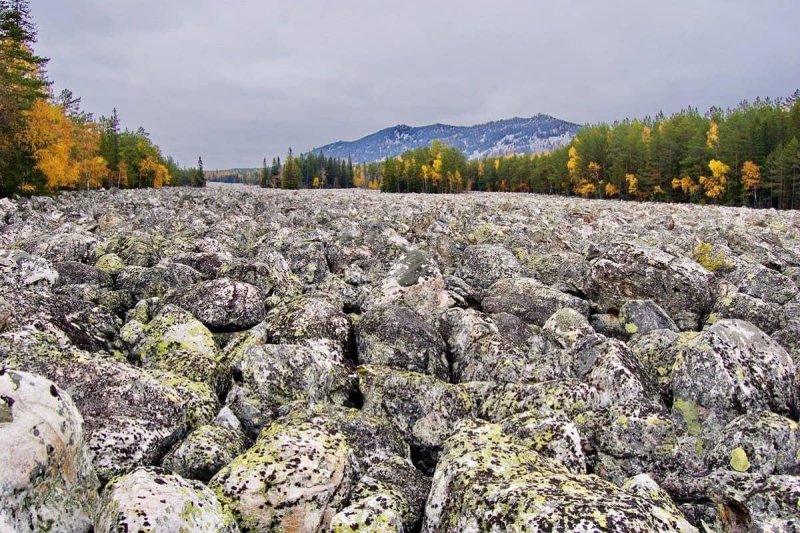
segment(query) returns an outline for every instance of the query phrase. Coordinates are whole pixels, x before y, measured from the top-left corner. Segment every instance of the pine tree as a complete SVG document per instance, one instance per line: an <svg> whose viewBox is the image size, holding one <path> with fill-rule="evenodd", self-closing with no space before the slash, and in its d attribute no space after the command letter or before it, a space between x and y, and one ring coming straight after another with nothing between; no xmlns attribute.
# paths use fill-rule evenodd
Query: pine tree
<svg viewBox="0 0 800 533"><path fill-rule="evenodd" d="M198 158L198 163L195 175L193 181L193 186L198 187L205 187L206 183L206 180L203 168L203 162L201 157Z"/></svg>
<svg viewBox="0 0 800 533"><path fill-rule="evenodd" d="M282 183L282 188L287 189L299 189L301 182L301 169L290 148L287 155L283 170Z"/></svg>
<svg viewBox="0 0 800 533"><path fill-rule="evenodd" d="M269 181L269 170L267 166L267 161L264 157L260 181L260 187L265 189L268 185Z"/></svg>
<svg viewBox="0 0 800 533"><path fill-rule="evenodd" d="M29 3L25 0L0 0L0 197L12 194L22 187L26 193L34 188L31 184L35 179L34 162L31 151L19 139L26 126L26 112L31 110L36 101L47 97L49 84L44 77L42 71L47 59L34 54L32 48L36 40L37 32L31 17Z"/></svg>

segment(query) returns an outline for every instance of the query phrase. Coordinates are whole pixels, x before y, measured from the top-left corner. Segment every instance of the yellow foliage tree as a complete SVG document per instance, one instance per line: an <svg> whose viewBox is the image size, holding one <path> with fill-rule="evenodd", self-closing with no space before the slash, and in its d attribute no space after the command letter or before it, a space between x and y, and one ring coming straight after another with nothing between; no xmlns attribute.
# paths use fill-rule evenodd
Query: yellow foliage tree
<svg viewBox="0 0 800 533"><path fill-rule="evenodd" d="M577 177L577 174L579 170L580 160L579 155L575 146L571 146L568 153L568 157L567 168L570 176L574 181Z"/></svg>
<svg viewBox="0 0 800 533"><path fill-rule="evenodd" d="M596 192L597 188L595 184L587 181L583 181L583 182L575 186L573 190L577 194L585 198L587 198Z"/></svg>
<svg viewBox="0 0 800 533"><path fill-rule="evenodd" d="M610 198L616 197L620 194L620 189L615 185L611 183L607 183L605 186L605 195Z"/></svg>
<svg viewBox="0 0 800 533"><path fill-rule="evenodd" d="M43 99L39 99L34 104L31 110L27 113L28 125L23 134L24 140L32 150L36 164L36 168L44 174L49 188L53 189L74 187L79 177L77 168L74 164L72 157L74 141L74 125L64 113L61 108Z"/></svg>
<svg viewBox="0 0 800 533"><path fill-rule="evenodd" d="M699 181L705 191L705 195L709 198L716 199L723 195L727 188L728 182L727 174L730 174L730 167L721 161L712 159L708 166L712 173L711 177L700 176Z"/></svg>
<svg viewBox="0 0 800 533"><path fill-rule="evenodd" d="M743 187L747 191L753 191L754 197L755 198L756 192L762 181L761 171L758 165L751 161L746 161L742 167L741 178Z"/></svg>
<svg viewBox="0 0 800 533"><path fill-rule="evenodd" d="M700 190L701 186L696 183L692 177L687 175L682 178L674 178L672 181L672 188L676 190L681 190L683 193L692 195L693 194Z"/></svg>
<svg viewBox="0 0 800 533"><path fill-rule="evenodd" d="M139 164L139 173L152 187L157 189L169 183L170 176L167 168L163 165L152 155L147 155Z"/></svg>
<svg viewBox="0 0 800 533"><path fill-rule="evenodd" d="M630 173L625 176L628 194L632 195L636 195L638 192L638 178L634 174Z"/></svg>
<svg viewBox="0 0 800 533"><path fill-rule="evenodd" d="M312 182L312 187L316 189L318 189L320 186L320 179L318 176L314 176Z"/></svg>
<svg viewBox="0 0 800 533"><path fill-rule="evenodd" d="M719 141L719 126L715 121L711 121L709 128L707 132L707 137L706 146L712 149L718 145Z"/></svg>

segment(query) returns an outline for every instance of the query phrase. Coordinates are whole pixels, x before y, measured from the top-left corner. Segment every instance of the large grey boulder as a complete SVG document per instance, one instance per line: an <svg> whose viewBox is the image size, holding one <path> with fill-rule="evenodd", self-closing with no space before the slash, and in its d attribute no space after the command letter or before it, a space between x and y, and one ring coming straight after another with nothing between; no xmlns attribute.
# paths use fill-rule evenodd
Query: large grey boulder
<svg viewBox="0 0 800 533"><path fill-rule="evenodd" d="M93 469L83 427L83 418L67 392L43 377L2 367L0 371L0 531L60 531L74 533L92 531L94 511L98 498L98 482Z"/></svg>
<svg viewBox="0 0 800 533"><path fill-rule="evenodd" d="M431 492L428 498L422 532L534 531L639 531L696 532L666 495L655 486L648 491L626 490L593 476L571 474L557 462L539 455L504 433L498 425L488 424L462 429L447 441L433 478Z"/></svg>
<svg viewBox="0 0 800 533"><path fill-rule="evenodd" d="M266 315L266 309L264 303L264 297L258 288L250 284L234 281L228 278L221 278L210 281L203 282L184 288L179 288L166 299L167 303L175 305L184 309L193 315L212 331L245 330L263 321Z"/></svg>
<svg viewBox="0 0 800 533"><path fill-rule="evenodd" d="M722 320L685 344L678 355L672 371L673 411L691 434L707 440L715 437L724 426L739 415L767 410L795 419L798 415L798 393L796 380L797 366L784 349L751 324L737 320Z"/></svg>
<svg viewBox="0 0 800 533"><path fill-rule="evenodd" d="M467 247L464 251L457 269L457 275L467 283L477 288L486 289L500 279L517 277L522 274L523 269L516 257L506 248L496 245L475 245Z"/></svg>
<svg viewBox="0 0 800 533"><path fill-rule="evenodd" d="M363 364L382 365L403 370L428 374L443 380L449 380L449 369L446 354L446 346L438 331L423 320L421 316L408 308L398 307L380 307L362 315L355 328L356 342L358 350L358 361Z"/></svg>
<svg viewBox="0 0 800 533"><path fill-rule="evenodd" d="M353 454L343 434L329 431L309 423L275 423L262 432L254 446L236 458L213 477L209 485L221 502L230 507L242 529L246 531L299 531L320 532L327 531L335 514L343 508L355 479L355 467Z"/></svg>
<svg viewBox="0 0 800 533"><path fill-rule="evenodd" d="M269 337L274 344L300 344L329 350L340 359L344 359L349 347L351 323L349 318L339 309L326 300L313 296L306 295L288 299L270 310L267 315L265 322Z"/></svg>
<svg viewBox="0 0 800 533"><path fill-rule="evenodd" d="M713 302L712 289L714 275L692 260L685 257L677 257L653 247L629 243L619 242L613 244L591 261L588 285L589 295L604 309L619 309L629 299L650 299L663 308L682 330L697 329L702 318L709 312Z"/></svg>
<svg viewBox="0 0 800 533"><path fill-rule="evenodd" d="M212 491L199 482L185 479L179 476L148 468L139 467L128 474L113 479L105 489L95 530L100 533L114 533L124 531L150 531L154 533L184 532L189 533L239 533L233 516L217 499Z"/></svg>
<svg viewBox="0 0 800 533"><path fill-rule="evenodd" d="M50 262L43 258L31 255L23 251L17 250L0 250L0 278L7 286L26 287L32 286L50 287L58 283L59 275Z"/></svg>
<svg viewBox="0 0 800 533"><path fill-rule="evenodd" d="M589 315L589 303L576 297L545 286L533 278L517 278L515 279L501 279L489 287L484 293L482 303L483 310L489 313L499 313L503 312L515 315L528 323L543 326L546 322L556 311L566 308L574 309L585 316Z"/></svg>

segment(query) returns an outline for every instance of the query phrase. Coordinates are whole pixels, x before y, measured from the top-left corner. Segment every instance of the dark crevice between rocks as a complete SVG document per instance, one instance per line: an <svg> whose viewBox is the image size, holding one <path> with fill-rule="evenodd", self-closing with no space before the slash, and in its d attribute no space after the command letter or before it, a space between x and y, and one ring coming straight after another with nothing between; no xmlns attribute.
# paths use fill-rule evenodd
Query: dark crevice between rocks
<svg viewBox="0 0 800 533"><path fill-rule="evenodd" d="M441 449L437 448L432 448L413 445L410 445L410 452L412 463L415 467L427 477L432 477L435 471Z"/></svg>
<svg viewBox="0 0 800 533"><path fill-rule="evenodd" d="M354 325L351 323L349 327L348 335L345 350L345 355L346 359L352 363L357 366L358 364L358 350L355 329Z"/></svg>

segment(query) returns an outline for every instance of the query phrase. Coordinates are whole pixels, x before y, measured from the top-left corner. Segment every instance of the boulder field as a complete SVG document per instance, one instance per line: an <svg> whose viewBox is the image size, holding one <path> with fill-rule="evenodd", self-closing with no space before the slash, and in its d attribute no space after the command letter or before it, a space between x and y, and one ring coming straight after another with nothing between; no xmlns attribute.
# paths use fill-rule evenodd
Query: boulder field
<svg viewBox="0 0 800 533"><path fill-rule="evenodd" d="M800 532L800 213L705 206L589 200L520 194L392 195L358 190L284 191L235 186L105 192L0 200L0 531L106 532L643 532Z"/></svg>

